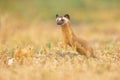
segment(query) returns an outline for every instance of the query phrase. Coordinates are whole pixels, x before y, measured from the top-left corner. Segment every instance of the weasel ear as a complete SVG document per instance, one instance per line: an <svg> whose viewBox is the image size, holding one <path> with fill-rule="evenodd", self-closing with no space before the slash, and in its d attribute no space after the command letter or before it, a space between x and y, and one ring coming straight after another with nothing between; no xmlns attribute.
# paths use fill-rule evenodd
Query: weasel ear
<svg viewBox="0 0 120 80"><path fill-rule="evenodd" d="M70 20L70 18L69 14L66 14L63 16Z"/></svg>
<svg viewBox="0 0 120 80"><path fill-rule="evenodd" d="M56 18L59 17L58 13L57 15L56 13Z"/></svg>

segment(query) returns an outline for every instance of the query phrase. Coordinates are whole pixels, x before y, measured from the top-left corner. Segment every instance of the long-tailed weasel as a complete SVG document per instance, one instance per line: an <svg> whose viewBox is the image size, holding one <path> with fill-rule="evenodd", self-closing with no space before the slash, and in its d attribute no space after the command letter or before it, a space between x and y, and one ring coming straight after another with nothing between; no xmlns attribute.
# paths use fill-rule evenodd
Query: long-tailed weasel
<svg viewBox="0 0 120 80"><path fill-rule="evenodd" d="M69 45L70 46L79 53L88 57L92 56L95 57L93 51L92 47L84 40L80 38L77 37L73 32L71 28L70 21L70 16L67 14L63 15L65 16L59 16L57 13L56 18L57 25L60 25L62 30L63 36L63 41L64 39L63 43L64 41L64 46Z"/></svg>

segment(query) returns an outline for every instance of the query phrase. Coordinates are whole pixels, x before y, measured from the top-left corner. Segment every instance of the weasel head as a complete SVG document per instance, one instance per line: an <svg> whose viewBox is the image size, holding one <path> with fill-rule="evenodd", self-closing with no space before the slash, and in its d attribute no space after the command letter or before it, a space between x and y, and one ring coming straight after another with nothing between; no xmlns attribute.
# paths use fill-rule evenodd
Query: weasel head
<svg viewBox="0 0 120 80"><path fill-rule="evenodd" d="M64 16L59 16L57 13L56 15L56 19L57 25L63 25L69 22L70 20L70 18L69 14L65 14Z"/></svg>

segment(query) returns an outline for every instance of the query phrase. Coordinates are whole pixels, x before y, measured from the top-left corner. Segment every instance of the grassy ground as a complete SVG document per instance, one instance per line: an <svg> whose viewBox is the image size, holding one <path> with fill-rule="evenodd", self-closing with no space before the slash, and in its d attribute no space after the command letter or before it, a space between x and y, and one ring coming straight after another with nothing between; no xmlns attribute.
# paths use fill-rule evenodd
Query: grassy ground
<svg viewBox="0 0 120 80"><path fill-rule="evenodd" d="M99 13L101 16L91 22L87 22L81 23L77 22L77 23L72 22L72 27L74 31L78 37L82 37L88 41L93 46L97 59L91 58L88 59L84 56L80 55L76 52L72 51L73 50L69 47L68 46L67 51L63 51L61 44L62 37L60 27L56 25L55 21L45 22L44 20L43 22L36 20L37 21L27 22L23 21L10 15L2 15L1 17L0 32L0 80L34 80L32 79L39 80L91 80L119 80L120 78L119 74L120 72L120 18L118 17L114 17L120 12L107 14L106 12L104 13ZM12 65L8 66L7 63L9 59L9 58L13 57L14 54L18 47L23 49L29 47L27 46L32 47L34 55L33 57L29 59L25 59L22 65L15 61ZM77 13L73 13L77 16L78 18ZM98 21L94 21L97 20L98 18Z"/></svg>

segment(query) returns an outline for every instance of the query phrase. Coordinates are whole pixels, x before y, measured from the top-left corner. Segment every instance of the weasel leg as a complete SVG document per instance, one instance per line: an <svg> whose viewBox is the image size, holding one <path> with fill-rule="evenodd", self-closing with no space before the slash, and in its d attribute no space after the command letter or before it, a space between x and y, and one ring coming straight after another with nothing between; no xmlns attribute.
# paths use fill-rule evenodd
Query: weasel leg
<svg viewBox="0 0 120 80"><path fill-rule="evenodd" d="M77 47L76 48L76 43L73 45L72 46L73 51L77 52L76 51Z"/></svg>
<svg viewBox="0 0 120 80"><path fill-rule="evenodd" d="M63 51L66 51L67 49L67 45L64 41L63 43Z"/></svg>

